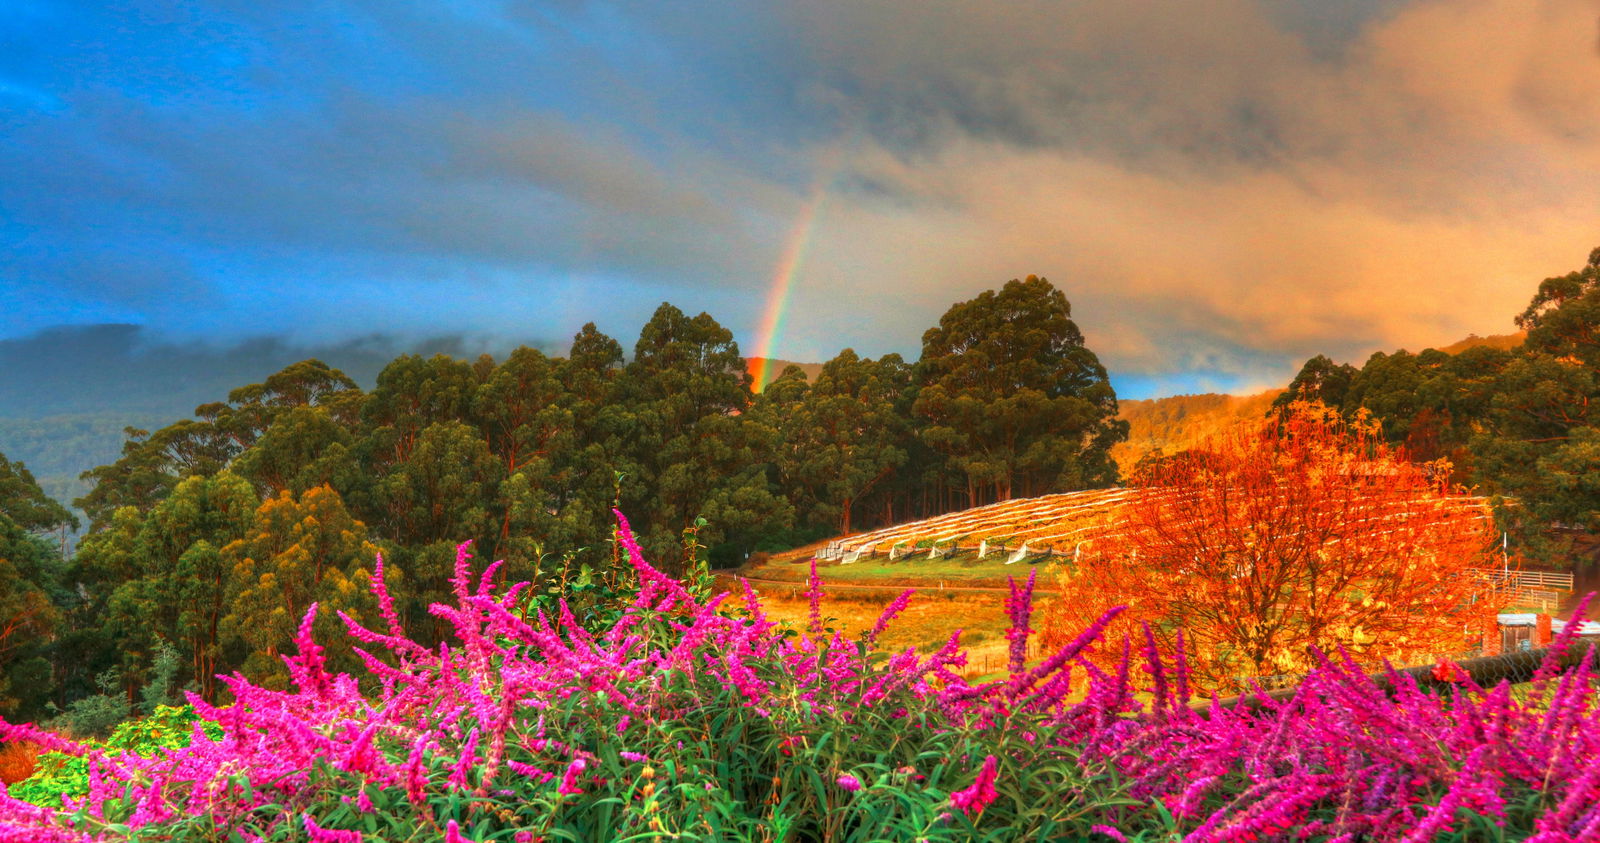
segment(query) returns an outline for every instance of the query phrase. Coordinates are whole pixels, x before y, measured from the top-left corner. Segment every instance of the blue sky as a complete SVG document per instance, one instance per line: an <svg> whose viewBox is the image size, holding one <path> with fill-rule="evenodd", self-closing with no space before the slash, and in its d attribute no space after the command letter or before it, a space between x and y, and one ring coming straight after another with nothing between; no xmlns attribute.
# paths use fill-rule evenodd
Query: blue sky
<svg viewBox="0 0 1600 843"><path fill-rule="evenodd" d="M313 343L366 335L451 333L556 345L589 320L628 344L659 301L713 313L751 350L777 265L808 202L823 194L775 352L786 359L824 360L842 347L915 356L922 332L952 303L1021 275L1043 274L1067 292L1080 326L1128 396L1279 384L1315 352L1358 361L1373 350L1447 343L1470 333L1506 332L1542 277L1576 268L1600 235L1600 73L1594 0L1475 0L1471 2L1174 0L1022 0L997 5L933 0L807 0L803 2L73 3L8 0L0 15L0 339L63 324L136 322L154 336L224 342L270 334Z"/></svg>

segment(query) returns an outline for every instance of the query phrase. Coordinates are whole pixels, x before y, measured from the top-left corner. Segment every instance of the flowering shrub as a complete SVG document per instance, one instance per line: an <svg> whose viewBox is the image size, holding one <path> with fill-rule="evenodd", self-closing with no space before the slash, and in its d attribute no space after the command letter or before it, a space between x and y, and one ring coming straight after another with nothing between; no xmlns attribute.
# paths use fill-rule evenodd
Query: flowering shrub
<svg viewBox="0 0 1600 843"><path fill-rule="evenodd" d="M955 671L965 659L954 638L935 653L881 653L872 641L823 635L819 612L804 632L773 625L749 589L736 610L726 594L702 601L643 561L623 520L621 534L641 583L636 599L609 628L589 631L567 611L521 617L523 586L494 594L495 564L475 577L463 546L452 579L456 604L431 610L454 628L455 643L425 649L401 630L378 565L373 586L385 627L376 631L345 620L381 690L365 697L352 677L329 673L308 612L288 665L294 691L267 691L236 676L225 680L236 702L221 709L190 699L200 717L186 745L149 758L80 746L28 726L0 723L0 733L86 758L87 792L45 809L0 794L0 841L180 840L305 841L769 840L874 840L1257 839L1296 830L1295 839L1339 840L1533 837L1545 841L1600 838L1600 721L1593 690L1593 653L1563 676L1548 670L1530 699L1516 699L1508 685L1435 696L1400 678L1391 697L1347 658L1326 657L1291 701L1192 709L1187 667L1158 659L1153 643L1109 674L1081 658L1117 610L1030 669L1018 658L1001 680L970 685ZM1032 580L1008 601L1017 641L1026 641ZM1087 693L1069 697L1074 670L1088 673Z"/></svg>

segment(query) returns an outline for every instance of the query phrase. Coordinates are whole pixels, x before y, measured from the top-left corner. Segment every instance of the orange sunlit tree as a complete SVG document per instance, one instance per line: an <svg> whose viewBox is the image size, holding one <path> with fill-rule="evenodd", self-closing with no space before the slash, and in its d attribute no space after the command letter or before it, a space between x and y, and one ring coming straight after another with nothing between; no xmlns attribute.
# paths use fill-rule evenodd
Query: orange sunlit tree
<svg viewBox="0 0 1600 843"><path fill-rule="evenodd" d="M1172 655L1182 634L1194 685L1206 691L1239 691L1253 677L1299 674L1311 666L1310 645L1336 655L1341 646L1362 663L1416 664L1458 654L1492 624L1498 601L1486 581L1469 570L1486 566L1495 535L1481 502L1446 489L1447 465L1411 463L1385 445L1373 424L1346 421L1320 404L1297 403L1278 416L1233 430L1183 454L1144 462L1133 481L1141 492L1128 504L1117 527L1085 544L1062 576L1062 592L1048 609L1048 630L1068 637L1114 605L1128 605L1116 624L1138 644L1145 640L1140 624L1149 623L1157 646ZM1095 656L1113 664L1120 656L1120 645Z"/></svg>

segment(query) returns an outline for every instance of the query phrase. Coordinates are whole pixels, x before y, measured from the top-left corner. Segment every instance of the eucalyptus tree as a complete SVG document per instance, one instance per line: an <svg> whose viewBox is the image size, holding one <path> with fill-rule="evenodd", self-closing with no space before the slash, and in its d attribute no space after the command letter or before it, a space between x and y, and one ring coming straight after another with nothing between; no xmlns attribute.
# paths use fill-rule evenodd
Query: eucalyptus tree
<svg viewBox="0 0 1600 843"><path fill-rule="evenodd" d="M918 368L919 393L913 409L924 421L920 437L966 479L966 505L1073 488L1105 486L1117 481L1117 469L1108 452L1112 445L1127 438L1127 422L1118 420L1116 395L1097 356L1086 345L1064 294L1043 278L1031 275L952 306L925 335Z"/></svg>

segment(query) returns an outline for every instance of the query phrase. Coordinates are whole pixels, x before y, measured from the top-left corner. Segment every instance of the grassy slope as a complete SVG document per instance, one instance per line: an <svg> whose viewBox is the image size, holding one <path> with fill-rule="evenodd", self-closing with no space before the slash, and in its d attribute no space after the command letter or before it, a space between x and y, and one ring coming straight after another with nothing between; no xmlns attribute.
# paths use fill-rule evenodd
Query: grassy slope
<svg viewBox="0 0 1600 843"><path fill-rule="evenodd" d="M925 552L920 552L893 562L885 557L873 557L849 564L819 563L818 573L824 582L831 584L937 588L941 583L953 587L1006 588L1009 577L1025 578L1038 558L1007 565L1004 554L996 552L981 560L971 553L948 558L928 559ZM776 557L765 561L754 561L740 570L741 576L762 580L804 583L809 573L808 557L792 560ZM1040 562L1040 577L1047 579L1050 575L1050 564Z"/></svg>

